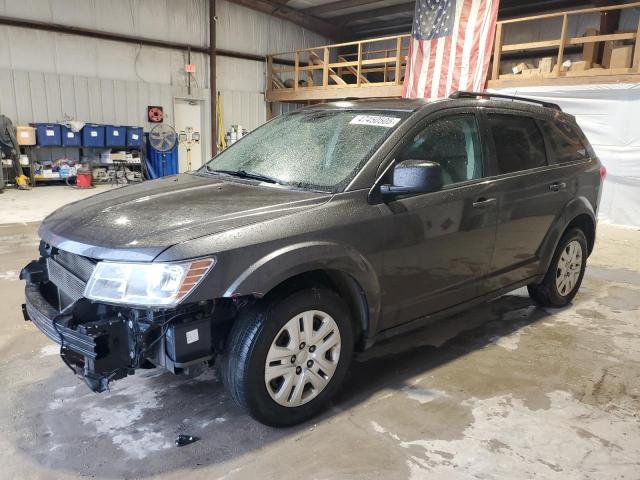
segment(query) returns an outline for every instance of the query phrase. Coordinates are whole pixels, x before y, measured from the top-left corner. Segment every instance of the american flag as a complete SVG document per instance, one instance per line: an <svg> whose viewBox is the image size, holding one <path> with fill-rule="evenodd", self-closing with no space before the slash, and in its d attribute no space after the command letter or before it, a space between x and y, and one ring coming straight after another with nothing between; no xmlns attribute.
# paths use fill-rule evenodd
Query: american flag
<svg viewBox="0 0 640 480"><path fill-rule="evenodd" d="M417 0L403 86L403 96L407 98L443 98L458 90L480 90L484 89L494 37L498 10L499 0Z"/></svg>

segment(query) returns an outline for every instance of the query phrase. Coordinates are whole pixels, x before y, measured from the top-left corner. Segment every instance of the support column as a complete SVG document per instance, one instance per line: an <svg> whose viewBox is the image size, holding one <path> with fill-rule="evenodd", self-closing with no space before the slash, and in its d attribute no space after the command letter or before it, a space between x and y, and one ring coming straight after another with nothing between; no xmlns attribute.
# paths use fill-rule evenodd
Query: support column
<svg viewBox="0 0 640 480"><path fill-rule="evenodd" d="M209 83L210 87L211 119L211 146L212 156L217 155L217 139L218 135L217 102L216 71L216 0L209 0L209 28L210 32L209 45L209 72L210 76Z"/></svg>

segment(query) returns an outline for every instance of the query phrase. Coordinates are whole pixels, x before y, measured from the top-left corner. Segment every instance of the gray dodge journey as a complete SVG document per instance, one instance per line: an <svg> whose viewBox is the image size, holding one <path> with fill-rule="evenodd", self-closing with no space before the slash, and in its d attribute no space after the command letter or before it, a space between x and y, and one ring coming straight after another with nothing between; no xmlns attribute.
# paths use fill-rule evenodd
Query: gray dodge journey
<svg viewBox="0 0 640 480"><path fill-rule="evenodd" d="M605 171L574 118L554 104L485 93L459 92L442 101L404 100L344 101L313 106L275 118L224 151L196 171L105 192L57 210L41 223L39 257L24 268L20 277L26 281L24 316L59 346L62 360L96 392L106 391L109 383L141 369L160 367L177 374L191 374L216 362L230 396L254 418L268 425L285 426L306 420L326 406L342 384L355 351L367 349L382 339L414 329L526 285L533 301L544 307L562 307L570 303L581 285L587 258L594 247L596 217Z"/></svg>

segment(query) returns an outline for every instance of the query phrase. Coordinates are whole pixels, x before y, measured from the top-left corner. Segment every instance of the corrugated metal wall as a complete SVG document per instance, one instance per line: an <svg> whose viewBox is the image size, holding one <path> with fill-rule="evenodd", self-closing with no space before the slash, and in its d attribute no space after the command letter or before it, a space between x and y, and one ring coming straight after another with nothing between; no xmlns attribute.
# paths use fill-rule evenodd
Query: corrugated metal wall
<svg viewBox="0 0 640 480"><path fill-rule="evenodd" d="M0 111L19 123L58 121L70 117L89 122L145 125L147 105L163 105L170 123L173 118L173 98L187 98L186 52L4 26L0 26ZM16 18L61 24L202 46L208 45L207 0L0 0L0 15ZM221 0L217 0L217 48L263 54L328 43L326 39L288 22ZM266 120L264 63L218 56L217 67L217 85L222 97L225 129L237 123L252 130ZM191 60L196 66L191 98L209 100L208 59L206 55L194 53ZM209 102L205 101L205 118L210 119ZM209 145L208 135L203 140L204 145ZM207 134L211 126L205 125Z"/></svg>

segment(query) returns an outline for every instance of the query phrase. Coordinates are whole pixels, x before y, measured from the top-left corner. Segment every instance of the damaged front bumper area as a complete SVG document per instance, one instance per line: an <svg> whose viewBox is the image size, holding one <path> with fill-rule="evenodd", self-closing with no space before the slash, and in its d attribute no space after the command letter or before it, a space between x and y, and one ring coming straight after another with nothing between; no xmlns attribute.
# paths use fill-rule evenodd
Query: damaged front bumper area
<svg viewBox="0 0 640 480"><path fill-rule="evenodd" d="M186 305L176 309L148 310L94 303L82 297L83 288L91 272L92 261L84 257L77 258L51 247L41 248L42 257L37 261L33 261L22 270L20 278L26 281L23 311L25 320L29 320L48 337L61 346L61 356L66 365L83 378L92 391L101 392L107 390L110 382L134 373L136 369L162 367L174 373L189 373L214 360L216 346L213 341L215 328L224 328L220 322L214 327L214 301Z"/></svg>

